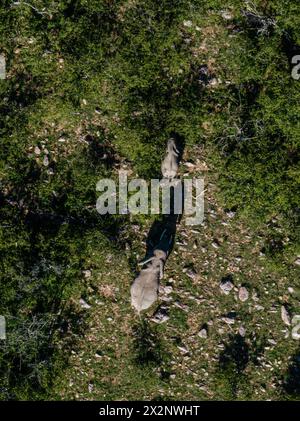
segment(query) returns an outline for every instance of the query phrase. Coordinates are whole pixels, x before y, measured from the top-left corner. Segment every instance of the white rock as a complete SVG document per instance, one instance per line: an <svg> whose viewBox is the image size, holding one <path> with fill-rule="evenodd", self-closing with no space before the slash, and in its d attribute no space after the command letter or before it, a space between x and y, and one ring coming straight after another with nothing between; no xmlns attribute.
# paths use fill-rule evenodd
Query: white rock
<svg viewBox="0 0 300 421"><path fill-rule="evenodd" d="M79 301L81 307L85 309L88 309L92 307L88 304L87 304L85 300L81 298Z"/></svg>
<svg viewBox="0 0 300 421"><path fill-rule="evenodd" d="M223 19L227 20L231 20L233 17L232 13L229 11L222 11L221 15L223 18Z"/></svg>
<svg viewBox="0 0 300 421"><path fill-rule="evenodd" d="M83 270L83 272L82 272L85 278L90 278L92 274L91 271L92 270Z"/></svg>
<svg viewBox="0 0 300 421"><path fill-rule="evenodd" d="M200 330L198 334L198 336L204 339L206 339L208 335L208 333L206 329L204 328Z"/></svg>
<svg viewBox="0 0 300 421"><path fill-rule="evenodd" d="M37 145L34 149L34 152L36 155L40 155L41 151L39 147Z"/></svg>
<svg viewBox="0 0 300 421"><path fill-rule="evenodd" d="M165 286L164 291L164 293L168 295L169 294L171 294L173 290L172 286Z"/></svg>
<svg viewBox="0 0 300 421"><path fill-rule="evenodd" d="M219 83L217 78L213 78L209 81L208 85L213 87L218 85Z"/></svg>
<svg viewBox="0 0 300 421"><path fill-rule="evenodd" d="M298 256L296 260L294 262L295 265L300 266L300 257Z"/></svg>
<svg viewBox="0 0 300 421"><path fill-rule="evenodd" d="M224 323L231 325L229 324L234 324L235 322L236 321L232 318L228 317L222 317L222 321L226 322Z"/></svg>
<svg viewBox="0 0 300 421"><path fill-rule="evenodd" d="M239 290L238 296L239 296L240 301L244 302L248 300L249 296L249 292L248 291L245 287L241 287Z"/></svg>
<svg viewBox="0 0 300 421"><path fill-rule="evenodd" d="M239 331L238 331L240 335L240 336L245 337L246 331L244 327L242 326L240 326L239 329Z"/></svg>
<svg viewBox="0 0 300 421"><path fill-rule="evenodd" d="M151 318L151 321L156 322L154 323L160 324L166 322L168 319L169 321L169 316L168 316L166 308L162 307L155 313L155 314L153 318Z"/></svg>
<svg viewBox="0 0 300 421"><path fill-rule="evenodd" d="M193 24L192 21L188 20L186 21L184 21L183 24L185 27L190 27L188 28L192 27Z"/></svg>
<svg viewBox="0 0 300 421"><path fill-rule="evenodd" d="M43 165L47 167L49 164L49 160L47 155L45 155L43 161Z"/></svg>
<svg viewBox="0 0 300 421"><path fill-rule="evenodd" d="M284 307L286 306L281 306L281 317L283 322L288 326L290 326L291 322L290 321L290 317L288 312L286 308Z"/></svg>
<svg viewBox="0 0 300 421"><path fill-rule="evenodd" d="M232 282L228 280L229 281L222 281L220 284L220 288L225 295L228 295L230 292L234 287L234 286Z"/></svg>
<svg viewBox="0 0 300 421"><path fill-rule="evenodd" d="M183 346L177 346L177 347L181 353L186 354L189 352L187 348Z"/></svg>

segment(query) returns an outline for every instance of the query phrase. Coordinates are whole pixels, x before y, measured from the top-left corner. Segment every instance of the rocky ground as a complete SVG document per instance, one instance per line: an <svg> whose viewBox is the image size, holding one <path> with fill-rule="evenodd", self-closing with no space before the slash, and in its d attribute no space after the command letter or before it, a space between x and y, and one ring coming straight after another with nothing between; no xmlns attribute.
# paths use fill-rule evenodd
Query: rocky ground
<svg viewBox="0 0 300 421"><path fill-rule="evenodd" d="M159 302L149 311L138 317L130 307L130 286L135 274L135 265L143 256L149 222L135 221L124 235L125 251L110 255L95 251L91 253L91 268L84 273L87 290L87 297L74 297L74 302L82 307L87 315L87 322L83 336L77 340L77 344L71 351L69 368L56 385L55 396L64 399L239 399L282 399L293 389L298 360L293 358L298 346L297 331L292 335L292 317L299 313L299 291L297 285L297 261L276 263L267 257L264 250L264 229L256 232L232 210L226 210L220 205L215 182L213 164L205 162L205 149L186 150L181 169L182 173L205 177L205 220L201 226L192 227L186 226L183 218L178 228L175 247L166 264L164 278L161 283Z"/></svg>

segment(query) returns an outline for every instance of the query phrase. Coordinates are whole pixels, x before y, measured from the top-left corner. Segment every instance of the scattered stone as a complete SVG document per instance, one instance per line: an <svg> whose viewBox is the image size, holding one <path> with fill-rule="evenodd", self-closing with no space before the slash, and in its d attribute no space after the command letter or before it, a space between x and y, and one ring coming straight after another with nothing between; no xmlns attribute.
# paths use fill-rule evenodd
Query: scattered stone
<svg viewBox="0 0 300 421"><path fill-rule="evenodd" d="M249 296L249 293L247 289L245 288L247 287L241 287L239 290L238 296L239 296L240 301L244 302L248 300Z"/></svg>
<svg viewBox="0 0 300 421"><path fill-rule="evenodd" d="M186 274L190 279L195 280L197 277L197 273L193 270L191 269L187 271Z"/></svg>
<svg viewBox="0 0 300 421"><path fill-rule="evenodd" d="M236 321L232 318L228 317L222 317L222 318L221 320L227 324L234 324L235 322Z"/></svg>
<svg viewBox="0 0 300 421"><path fill-rule="evenodd" d="M204 339L206 339L208 335L208 332L206 328L203 328L199 331L198 336Z"/></svg>
<svg viewBox="0 0 300 421"><path fill-rule="evenodd" d="M94 389L94 385L90 383L88 386L88 392L91 393L92 393L93 389Z"/></svg>
<svg viewBox="0 0 300 421"><path fill-rule="evenodd" d="M43 160L43 164L46 168L49 164L49 159L47 155L45 155Z"/></svg>
<svg viewBox="0 0 300 421"><path fill-rule="evenodd" d="M81 298L79 301L80 306L85 309L90 309L91 307L85 300Z"/></svg>
<svg viewBox="0 0 300 421"><path fill-rule="evenodd" d="M209 82L209 86L213 87L218 85L219 83L217 78L212 78Z"/></svg>
<svg viewBox="0 0 300 421"><path fill-rule="evenodd" d="M34 153L37 155L40 155L41 153L41 151L39 147L37 145L34 149Z"/></svg>
<svg viewBox="0 0 300 421"><path fill-rule="evenodd" d="M83 274L86 279L91 277L91 274L92 276L91 270L83 270L82 272Z"/></svg>
<svg viewBox="0 0 300 421"><path fill-rule="evenodd" d="M169 318L168 314L167 309L166 307L160 307L156 312L152 318L151 317L151 321L156 322L154 323L160 324L165 322L170 319Z"/></svg>
<svg viewBox="0 0 300 421"><path fill-rule="evenodd" d="M226 20L230 20L233 19L233 14L229 11L222 11L221 14L222 18Z"/></svg>
<svg viewBox="0 0 300 421"><path fill-rule="evenodd" d="M192 21L188 20L186 21L184 21L183 24L184 26L189 28L192 27L193 24Z"/></svg>
<svg viewBox="0 0 300 421"><path fill-rule="evenodd" d="M288 287L288 291L291 295L292 294L295 292L294 288L290 287Z"/></svg>
<svg viewBox="0 0 300 421"><path fill-rule="evenodd" d="M235 322L236 316L237 316L236 312L232 311L230 312L226 315L227 316L221 318L221 320L228 324L234 324Z"/></svg>
<svg viewBox="0 0 300 421"><path fill-rule="evenodd" d="M246 331L244 327L242 326L240 326L238 332L240 336L245 337Z"/></svg>
<svg viewBox="0 0 300 421"><path fill-rule="evenodd" d="M173 287L171 286L165 286L164 289L164 293L168 295L172 293L173 289Z"/></svg>
<svg viewBox="0 0 300 421"><path fill-rule="evenodd" d="M271 339L267 339L268 343L270 343L272 345L276 345L277 343L275 340Z"/></svg>
<svg viewBox="0 0 300 421"><path fill-rule="evenodd" d="M220 288L225 295L228 295L233 288L234 288L234 284L227 278L222 280L220 284Z"/></svg>
<svg viewBox="0 0 300 421"><path fill-rule="evenodd" d="M177 347L182 354L187 354L189 352L187 348L183 346L177 346Z"/></svg>
<svg viewBox="0 0 300 421"><path fill-rule="evenodd" d="M180 301L175 301L174 304L174 306L186 312L188 312L188 306L185 304L178 302Z"/></svg>
<svg viewBox="0 0 300 421"><path fill-rule="evenodd" d="M291 323L289 314L285 306L281 306L281 315L282 321L286 324L284 325L290 326Z"/></svg>
<svg viewBox="0 0 300 421"><path fill-rule="evenodd" d="M254 307L257 311L261 311L264 310L264 307L260 305L255 305Z"/></svg>
<svg viewBox="0 0 300 421"><path fill-rule="evenodd" d="M228 211L227 213L226 211L226 215L231 219L235 217L236 212L232 211Z"/></svg>
<svg viewBox="0 0 300 421"><path fill-rule="evenodd" d="M300 256L298 256L296 260L294 262L295 265L300 266Z"/></svg>

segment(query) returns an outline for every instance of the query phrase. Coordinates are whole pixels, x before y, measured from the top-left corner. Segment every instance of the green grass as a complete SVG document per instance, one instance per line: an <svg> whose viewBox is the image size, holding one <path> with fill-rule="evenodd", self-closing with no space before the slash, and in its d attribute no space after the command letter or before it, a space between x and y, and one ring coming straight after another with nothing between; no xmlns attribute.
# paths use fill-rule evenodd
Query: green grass
<svg viewBox="0 0 300 421"><path fill-rule="evenodd" d="M290 59L299 48L299 6L294 2L242 2L238 0L179 1L161 0L33 1L36 11L26 4L11 7L11 1L5 0L0 12L0 51L7 59L7 80L0 80L0 249L1 253L0 314L7 316L8 340L0 344L0 397L7 399L297 399L297 342L286 338L280 315L280 306L287 303L293 315L300 312L296 285L300 270L293 264L299 252L299 172L300 112L299 81L292 80ZM176 236L188 245L177 245L167 265L164 283L174 279L169 321L161 325L152 324L149 315L138 319L130 308L129 287L135 275L136 261L144 256L146 234L154 218L149 216L118 216L102 218L95 211L97 181L104 177L117 178L117 168L127 165L132 177L156 178L160 176L160 165L167 138L173 130L184 137L186 146L184 159L197 164L192 175L204 174L207 186L207 221L197 235L181 225ZM230 273L236 285L246 285L251 294L255 292L264 311L256 311L254 298L242 304L235 297L236 291L228 296L219 295L219 281ZM219 317L236 310L237 318L234 327L224 325ZM201 326L211 320L208 339L204 341L196 335ZM265 344L261 363L254 358L265 339L275 339L276 345ZM239 324L247 324L245 341L241 344L236 336ZM242 369L235 348L242 345L245 355ZM83 310L78 303L81 297L91 304L91 309ZM190 279L184 267L195 270L196 278ZM262 17L249 20L243 10ZM234 210L237 216L231 220L224 210ZM208 171L198 172L197 161L207 167ZM90 269L93 277L85 278L82 271ZM186 356L179 348L182 344L189 350ZM220 244L217 250L211 245L216 238ZM294 294L287 293L288 287L294 287Z"/></svg>

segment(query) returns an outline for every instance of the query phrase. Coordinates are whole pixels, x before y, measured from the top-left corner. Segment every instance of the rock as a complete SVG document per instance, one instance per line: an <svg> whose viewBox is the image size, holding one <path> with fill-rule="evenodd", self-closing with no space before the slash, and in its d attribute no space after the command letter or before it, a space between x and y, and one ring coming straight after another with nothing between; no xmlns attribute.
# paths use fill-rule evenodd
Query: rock
<svg viewBox="0 0 300 421"><path fill-rule="evenodd" d="M234 287L233 283L228 279L223 279L220 284L220 288L225 295L228 295L230 292Z"/></svg>
<svg viewBox="0 0 300 421"><path fill-rule="evenodd" d="M230 20L233 19L233 16L231 12L229 11L225 11L227 10L221 12L221 14L222 18L226 20Z"/></svg>
<svg viewBox="0 0 300 421"><path fill-rule="evenodd" d="M172 293L173 289L173 287L171 286L165 286L164 291L164 293L168 295Z"/></svg>
<svg viewBox="0 0 300 421"><path fill-rule="evenodd" d="M195 280L197 278L197 274L194 270L190 269L191 270L187 270L186 273L186 274L190 279Z"/></svg>
<svg viewBox="0 0 300 421"><path fill-rule="evenodd" d="M212 241L212 247L216 249L220 248L219 247L219 246L218 242L214 241L213 243Z"/></svg>
<svg viewBox="0 0 300 421"><path fill-rule="evenodd" d="M45 155L43 160L43 164L46 168L49 164L49 160L47 155Z"/></svg>
<svg viewBox="0 0 300 421"><path fill-rule="evenodd" d="M93 389L94 389L94 385L90 383L88 386L88 392L91 393L92 393Z"/></svg>
<svg viewBox="0 0 300 421"><path fill-rule="evenodd" d="M294 262L295 265L300 266L300 256L298 256L296 260Z"/></svg>
<svg viewBox="0 0 300 421"><path fill-rule="evenodd" d="M184 21L183 24L184 26L189 28L192 27L193 24L192 21L188 20L186 21Z"/></svg>
<svg viewBox="0 0 300 421"><path fill-rule="evenodd" d="M209 82L209 86L213 87L218 85L219 83L217 78L212 78Z"/></svg>
<svg viewBox="0 0 300 421"><path fill-rule="evenodd" d="M255 305L254 307L257 311L261 311L264 310L264 307L260 305Z"/></svg>
<svg viewBox="0 0 300 421"><path fill-rule="evenodd" d="M182 354L187 354L189 352L187 348L183 346L177 346L177 347Z"/></svg>
<svg viewBox="0 0 300 421"><path fill-rule="evenodd" d="M203 328L199 331L198 336L204 339L206 339L208 335L207 329L205 328Z"/></svg>
<svg viewBox="0 0 300 421"><path fill-rule="evenodd" d="M235 323L235 319L237 315L234 311L230 311L232 312L229 312L226 316L221 318L221 320L228 324L233 324Z"/></svg>
<svg viewBox="0 0 300 421"><path fill-rule="evenodd" d="M231 219L234 218L234 217L236 213L237 212L232 211L228 211L227 213L226 211L226 215Z"/></svg>
<svg viewBox="0 0 300 421"><path fill-rule="evenodd" d="M165 322L168 320L169 320L168 312L166 307L161 307L161 308L157 310L153 317L152 316L151 321L156 322L154 323L160 324Z"/></svg>
<svg viewBox="0 0 300 421"><path fill-rule="evenodd" d="M240 326L238 332L240 336L245 337L246 331L244 327L242 326Z"/></svg>
<svg viewBox="0 0 300 421"><path fill-rule="evenodd" d="M245 288L247 287L241 287L239 290L238 296L239 296L240 301L244 302L248 300L249 296L249 293L247 289Z"/></svg>
<svg viewBox="0 0 300 421"><path fill-rule="evenodd" d="M286 324L284 325L290 326L291 324L290 317L288 312L285 306L281 306L281 317L282 321Z"/></svg>
<svg viewBox="0 0 300 421"><path fill-rule="evenodd" d="M234 324L235 322L236 321L232 318L228 317L222 317L222 318L221 320L227 324Z"/></svg>
<svg viewBox="0 0 300 421"><path fill-rule="evenodd" d="M85 300L81 298L79 301L80 306L85 309L90 309L91 307Z"/></svg>
<svg viewBox="0 0 300 421"><path fill-rule="evenodd" d="M41 153L41 151L39 147L37 145L34 149L34 153L37 155L40 155Z"/></svg>
<svg viewBox="0 0 300 421"><path fill-rule="evenodd" d="M294 288L290 287L288 287L288 291L291 295L292 294L295 292Z"/></svg>
<svg viewBox="0 0 300 421"><path fill-rule="evenodd" d="M82 272L83 274L86 279L91 277L91 274L92 276L91 270L83 270Z"/></svg>

